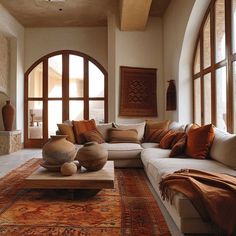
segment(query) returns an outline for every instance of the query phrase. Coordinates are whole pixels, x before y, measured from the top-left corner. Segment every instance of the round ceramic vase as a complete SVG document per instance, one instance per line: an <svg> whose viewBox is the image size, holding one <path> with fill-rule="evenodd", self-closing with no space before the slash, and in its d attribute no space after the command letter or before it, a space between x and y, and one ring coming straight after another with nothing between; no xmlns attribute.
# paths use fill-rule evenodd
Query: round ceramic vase
<svg viewBox="0 0 236 236"><path fill-rule="evenodd" d="M89 171L96 171L102 169L104 165L105 165L108 158L108 151L104 149L101 145L96 142L90 142L85 144L84 143L84 147L80 148L77 153L76 159L78 160L80 165L84 167Z"/></svg>
<svg viewBox="0 0 236 236"><path fill-rule="evenodd" d="M75 159L76 151L75 145L70 142L66 140L67 135L51 135L51 139L43 146L42 153L43 159L46 165L61 165L65 163L66 162L71 162Z"/></svg>

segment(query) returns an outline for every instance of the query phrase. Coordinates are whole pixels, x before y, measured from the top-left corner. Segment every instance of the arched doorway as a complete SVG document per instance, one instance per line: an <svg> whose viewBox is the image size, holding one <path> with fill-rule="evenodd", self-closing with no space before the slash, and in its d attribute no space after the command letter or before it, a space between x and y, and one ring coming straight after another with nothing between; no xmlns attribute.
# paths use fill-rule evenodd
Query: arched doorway
<svg viewBox="0 0 236 236"><path fill-rule="evenodd" d="M51 53L37 60L25 73L24 96L24 139L25 147L41 147L57 129L57 124L67 120L95 119L97 123L102 123L107 122L108 118L107 92L107 73L103 66L94 59L87 55L76 51L66 50Z"/></svg>

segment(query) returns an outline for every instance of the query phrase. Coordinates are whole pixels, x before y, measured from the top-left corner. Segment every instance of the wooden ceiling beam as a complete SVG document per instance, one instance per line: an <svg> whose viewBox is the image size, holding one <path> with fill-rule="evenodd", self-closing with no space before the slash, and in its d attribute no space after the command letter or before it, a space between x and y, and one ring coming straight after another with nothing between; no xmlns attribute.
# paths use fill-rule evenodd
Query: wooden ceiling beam
<svg viewBox="0 0 236 236"><path fill-rule="evenodd" d="M121 30L126 31L139 31L144 30L147 23L148 18L152 0L120 0L120 26Z"/></svg>

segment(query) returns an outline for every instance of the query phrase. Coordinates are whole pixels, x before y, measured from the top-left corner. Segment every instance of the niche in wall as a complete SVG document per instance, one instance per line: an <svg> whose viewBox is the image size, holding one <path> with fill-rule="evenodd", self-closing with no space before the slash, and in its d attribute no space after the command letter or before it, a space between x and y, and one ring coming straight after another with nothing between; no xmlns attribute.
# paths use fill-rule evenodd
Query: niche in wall
<svg viewBox="0 0 236 236"><path fill-rule="evenodd" d="M8 91L8 86L9 74L9 70L10 64L9 66L10 60L10 42L8 38L2 33L0 31L0 92L6 93L7 95Z"/></svg>

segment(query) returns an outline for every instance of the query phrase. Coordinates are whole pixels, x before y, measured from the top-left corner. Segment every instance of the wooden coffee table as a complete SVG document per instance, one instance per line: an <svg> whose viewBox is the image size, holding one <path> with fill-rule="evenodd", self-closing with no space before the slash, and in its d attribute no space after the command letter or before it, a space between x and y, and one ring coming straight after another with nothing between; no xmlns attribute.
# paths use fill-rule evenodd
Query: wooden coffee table
<svg viewBox="0 0 236 236"><path fill-rule="evenodd" d="M51 172L42 167L40 167L29 176L25 180L25 188L38 189L95 189L114 188L114 161L108 161L105 165L102 170L91 172L86 171L83 167L79 170L72 176L63 176L58 172Z"/></svg>

